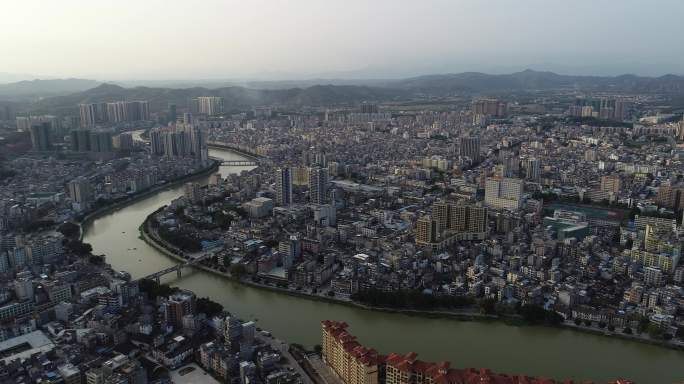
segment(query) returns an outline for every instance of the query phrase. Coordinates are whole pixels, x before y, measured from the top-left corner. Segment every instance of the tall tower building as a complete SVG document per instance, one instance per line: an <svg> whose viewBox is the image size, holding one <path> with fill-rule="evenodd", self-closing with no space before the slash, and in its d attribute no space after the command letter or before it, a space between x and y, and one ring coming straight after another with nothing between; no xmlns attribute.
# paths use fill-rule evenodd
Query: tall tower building
<svg viewBox="0 0 684 384"><path fill-rule="evenodd" d="M418 219L416 224L415 237L415 241L417 245L428 245L437 242L438 224L430 215L425 215Z"/></svg>
<svg viewBox="0 0 684 384"><path fill-rule="evenodd" d="M472 107L472 113L476 115L480 115L501 117L505 117L508 111L508 105L504 102L500 101L496 99L478 99L473 102Z"/></svg>
<svg viewBox="0 0 684 384"><path fill-rule="evenodd" d="M209 115L219 115L224 113L224 100L222 97L208 96L203 97L197 97L197 108L199 113Z"/></svg>
<svg viewBox="0 0 684 384"><path fill-rule="evenodd" d="M227 316L224 321L224 331L223 329L224 342L226 346L231 352L235 352L239 351L239 341L242 335L242 323L234 316Z"/></svg>
<svg viewBox="0 0 684 384"><path fill-rule="evenodd" d="M472 233L483 233L487 231L487 208L482 207L469 206L467 209L467 222L466 231Z"/></svg>
<svg viewBox="0 0 684 384"><path fill-rule="evenodd" d="M537 158L528 158L524 160L525 176L526 179L534 181L539 181L541 174L540 160Z"/></svg>
<svg viewBox="0 0 684 384"><path fill-rule="evenodd" d="M69 196L72 200L78 204L83 205L87 205L93 199L92 192L91 183L85 176L80 176L68 182L67 189Z"/></svg>
<svg viewBox="0 0 684 384"><path fill-rule="evenodd" d="M92 103L88 104L79 104L80 117L80 121L81 127L86 128L95 126L99 122L98 119L97 104Z"/></svg>
<svg viewBox="0 0 684 384"><path fill-rule="evenodd" d="M451 220L452 204L442 201L432 204L432 217L437 223L437 229L439 233L450 228Z"/></svg>
<svg viewBox="0 0 684 384"><path fill-rule="evenodd" d="M522 180L514 178L487 178L485 186L485 204L493 208L500 209L519 209L521 206L523 189L524 185Z"/></svg>
<svg viewBox="0 0 684 384"><path fill-rule="evenodd" d="M32 145L34 151L46 151L50 150L52 146L51 139L51 124L46 122L40 123L32 124L30 128L30 134Z"/></svg>
<svg viewBox="0 0 684 384"><path fill-rule="evenodd" d="M601 191L611 193L615 193L615 194L619 193L621 186L621 180L619 175L606 175L601 177Z"/></svg>
<svg viewBox="0 0 684 384"><path fill-rule="evenodd" d="M309 186L310 202L313 204L325 204L327 196L327 192L328 174L327 168L314 167L310 169L309 174Z"/></svg>
<svg viewBox="0 0 684 384"><path fill-rule="evenodd" d="M292 173L291 168L287 167L283 167L276 170L276 204L280 206L289 206L292 202Z"/></svg>
<svg viewBox="0 0 684 384"><path fill-rule="evenodd" d="M170 295L165 304L165 318L167 322L177 327L181 327L183 317L187 315L195 313L195 294L189 291L182 290Z"/></svg>
<svg viewBox="0 0 684 384"><path fill-rule="evenodd" d="M90 150L90 129L75 129L70 132L70 142L72 151L81 152L85 152Z"/></svg>
<svg viewBox="0 0 684 384"><path fill-rule="evenodd" d="M169 104L168 109L168 113L167 118L168 122L175 123L177 119L177 108L176 104Z"/></svg>
<svg viewBox="0 0 684 384"><path fill-rule="evenodd" d="M480 156L480 137L461 137L460 140L459 152L462 157L467 157L471 159L475 163L479 163L481 159Z"/></svg>
<svg viewBox="0 0 684 384"><path fill-rule="evenodd" d="M89 150L93 152L113 152L113 135L111 131L100 131L96 132L91 130L89 137Z"/></svg>

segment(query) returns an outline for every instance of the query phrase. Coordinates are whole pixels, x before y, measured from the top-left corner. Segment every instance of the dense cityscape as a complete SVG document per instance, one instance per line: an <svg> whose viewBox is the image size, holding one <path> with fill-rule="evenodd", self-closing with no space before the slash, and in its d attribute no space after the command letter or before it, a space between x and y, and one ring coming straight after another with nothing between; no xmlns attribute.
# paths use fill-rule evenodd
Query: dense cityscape
<svg viewBox="0 0 684 384"><path fill-rule="evenodd" d="M0 268L5 280L0 311L4 378L15 381L105 383L163 381L162 368L171 372L189 363L224 382L400 382L390 377L389 367L432 370L410 355L381 355L364 347L357 353L345 346L345 324L324 322L324 331L335 335L342 348L381 376L351 378L331 361L328 336L323 337L321 358L334 370L336 379L321 379L330 369L311 362L305 349L275 342L252 321L242 322L213 301L160 283L164 274L182 274L183 268L200 268L249 285L363 307L510 321L522 324L561 326L680 349L684 338L681 250L681 182L680 143L684 138L682 115L661 112L663 98L652 94L576 95L552 92L525 102L501 97L445 98L450 104L424 102L422 107L405 110L402 102L363 102L347 106L259 106L243 112L229 112L223 97L196 97L186 106L171 105L151 114L148 101L87 103L76 105L78 114L62 116L6 111L0 229L2 233ZM154 275L132 277L128 271L116 271L82 239L80 224L178 181L184 183L182 195L151 214L140 227L142 238L181 263ZM479 370L450 372L448 365L435 365L431 380L468 383L485 377L519 383L522 379ZM212 174L205 185L191 178L215 172L223 161L209 156L209 146L231 149L244 156L242 173Z"/></svg>
<svg viewBox="0 0 684 384"><path fill-rule="evenodd" d="M0 62L0 384L684 384L684 78L681 47L683 3L672 0L609 3L585 1L562 2L345 0L156 2L63 0L57 3L26 0L5 4L0 30L4 56Z"/></svg>

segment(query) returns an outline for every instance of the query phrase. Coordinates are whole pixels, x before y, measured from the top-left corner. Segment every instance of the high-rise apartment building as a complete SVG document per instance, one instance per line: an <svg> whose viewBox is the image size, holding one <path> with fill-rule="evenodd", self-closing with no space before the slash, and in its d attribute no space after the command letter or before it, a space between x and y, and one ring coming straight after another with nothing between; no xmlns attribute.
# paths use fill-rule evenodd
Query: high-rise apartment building
<svg viewBox="0 0 684 384"><path fill-rule="evenodd" d="M325 204L327 197L328 172L327 168L314 167L309 170L309 186L310 202L313 204Z"/></svg>
<svg viewBox="0 0 684 384"><path fill-rule="evenodd" d="M601 177L601 191L604 192L617 194L620 190L621 186L621 180L619 175L606 175Z"/></svg>
<svg viewBox="0 0 684 384"><path fill-rule="evenodd" d="M164 305L164 310L165 320L176 327L180 327L183 322L183 317L189 314L194 314L195 310L195 296L193 292L182 290L179 291L169 296Z"/></svg>
<svg viewBox="0 0 684 384"><path fill-rule="evenodd" d="M113 151L113 135L111 131L91 131L89 138L89 150L92 152L97 152L104 153Z"/></svg>
<svg viewBox="0 0 684 384"><path fill-rule="evenodd" d="M32 147L34 151L49 151L52 147L52 129L51 124L47 122L32 124L30 128L30 135L31 139Z"/></svg>
<svg viewBox="0 0 684 384"><path fill-rule="evenodd" d="M339 377L344 384L378 384L378 355L377 351L365 347L358 343L355 337L350 334L346 331L347 324L333 321L322 321L322 358Z"/></svg>
<svg viewBox="0 0 684 384"><path fill-rule="evenodd" d="M518 209L521 207L524 185L522 180L514 178L487 178L485 185L485 204L490 207L498 209Z"/></svg>
<svg viewBox="0 0 684 384"><path fill-rule="evenodd" d="M415 236L415 241L417 245L425 246L437 243L437 241L439 230L439 226L438 222L429 215L424 215L418 219L416 223Z"/></svg>
<svg viewBox="0 0 684 384"><path fill-rule="evenodd" d="M280 206L289 206L292 202L292 173L291 168L287 167L283 167L276 170L276 204Z"/></svg>
<svg viewBox="0 0 684 384"><path fill-rule="evenodd" d="M459 141L459 152L462 157L467 157L471 159L475 163L479 163L481 159L480 154L480 137L461 137Z"/></svg>
<svg viewBox="0 0 684 384"><path fill-rule="evenodd" d="M95 103L79 104L81 127L86 128L93 127L99 124L104 124L108 123L113 124L125 122L129 122L149 120L150 116L149 105L148 101L141 100L139 101L119 101L104 103Z"/></svg>
<svg viewBox="0 0 684 384"><path fill-rule="evenodd" d="M90 129L75 129L70 132L70 142L72 151L81 152L85 152L90 150Z"/></svg>
<svg viewBox="0 0 684 384"><path fill-rule="evenodd" d="M499 117L506 117L508 110L508 104L497 99L478 99L473 102L472 107L472 113L476 115L481 115Z"/></svg>
<svg viewBox="0 0 684 384"><path fill-rule="evenodd" d="M72 180L67 183L67 191L70 198L75 202L79 204L87 204L93 200L92 191L92 187L90 182L87 178L83 176L79 176Z"/></svg>
<svg viewBox="0 0 684 384"><path fill-rule="evenodd" d="M150 146L151 154L159 156L164 156L168 158L187 157L191 157L201 161L208 161L208 152L206 131L198 125L191 123L179 123L172 127L157 128L150 131Z"/></svg>
<svg viewBox="0 0 684 384"><path fill-rule="evenodd" d="M380 355L373 349L364 346L357 341L356 337L349 333L347 323L328 320L321 321L322 330L321 351L323 361L336 373L336 380L344 384L496 384L557 384L557 381L540 378L495 373L487 369L456 369L451 367L449 362L442 362L436 363L419 360L417 353L411 352L401 355L393 352L388 355ZM634 384L626 380L616 380L610 384Z"/></svg>
<svg viewBox="0 0 684 384"><path fill-rule="evenodd" d="M206 96L202 97L197 97L197 110L200 114L213 115L219 115L225 112L224 100L222 97L210 96Z"/></svg>
<svg viewBox="0 0 684 384"><path fill-rule="evenodd" d="M306 167L296 167L292 169L293 177L293 185L300 186L308 186L309 184L309 169Z"/></svg>
<svg viewBox="0 0 684 384"><path fill-rule="evenodd" d="M459 240L479 240L484 239L487 231L487 208L468 204L460 204L449 202L442 201L432 204L432 219L436 222L437 240L444 240L454 236Z"/></svg>
<svg viewBox="0 0 684 384"><path fill-rule="evenodd" d="M655 199L656 203L661 206L678 210L684 205L682 200L684 196L684 185L678 185L666 184L658 187L658 191Z"/></svg>
<svg viewBox="0 0 684 384"><path fill-rule="evenodd" d="M115 149L122 151L128 151L132 149L134 145L134 141L133 136L129 133L122 133L117 135L112 138L112 143Z"/></svg>
<svg viewBox="0 0 684 384"><path fill-rule="evenodd" d="M527 158L523 161L523 165L525 172L525 179L533 181L538 181L541 176L541 163L539 159L533 157L531 158Z"/></svg>
<svg viewBox="0 0 684 384"><path fill-rule="evenodd" d="M227 316L224 320L224 330L223 328L224 343L229 350L233 352L239 351L239 341L242 335L243 328L241 323L239 319L234 316Z"/></svg>
<svg viewBox="0 0 684 384"><path fill-rule="evenodd" d="M81 127L86 128L93 127L98 124L105 123L107 122L107 103L88 103L79 105L80 115L80 121Z"/></svg>

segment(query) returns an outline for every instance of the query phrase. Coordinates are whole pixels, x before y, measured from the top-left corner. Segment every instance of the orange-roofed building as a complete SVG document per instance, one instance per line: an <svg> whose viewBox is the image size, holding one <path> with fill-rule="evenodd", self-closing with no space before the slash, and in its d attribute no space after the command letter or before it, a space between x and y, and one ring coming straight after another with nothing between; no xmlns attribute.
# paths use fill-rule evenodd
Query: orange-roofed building
<svg viewBox="0 0 684 384"><path fill-rule="evenodd" d="M378 384L378 355L376 351L365 347L358 343L355 337L346 332L347 324L342 322L328 321L322 321L322 351L323 359L333 370L345 384Z"/></svg>
<svg viewBox="0 0 684 384"><path fill-rule="evenodd" d="M326 320L322 322L322 352L324 361L328 364L345 384L574 384L572 380L558 381L548 379L517 375L498 374L486 369L452 369L449 362L440 362L436 363L426 362L417 359L417 354L413 352L403 355L392 353L388 355L379 355L375 350L367 348L358 343L355 337L348 332L346 323ZM608 384L636 384L627 380L619 379Z"/></svg>

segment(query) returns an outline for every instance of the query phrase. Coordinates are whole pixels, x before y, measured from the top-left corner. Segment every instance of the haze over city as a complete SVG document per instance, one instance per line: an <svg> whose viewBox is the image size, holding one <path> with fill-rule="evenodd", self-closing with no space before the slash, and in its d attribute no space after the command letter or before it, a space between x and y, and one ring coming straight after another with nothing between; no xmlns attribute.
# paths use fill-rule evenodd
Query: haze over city
<svg viewBox="0 0 684 384"><path fill-rule="evenodd" d="M684 1L510 0L136 0L17 0L0 7L0 384L684 384L684 26Z"/></svg>
<svg viewBox="0 0 684 384"><path fill-rule="evenodd" d="M471 71L494 73L514 72L528 68L568 74L616 75L626 73L645 75L681 74L684 50L680 37L684 35L684 3L676 0L660 0L646 7L643 1L571 1L461 1L352 0L248 1L136 1L132 0L102 1L75 0L53 1L5 1L0 26L0 48L4 51L0 72L26 74L30 77L73 77L103 80L211 79L394 78L426 74Z"/></svg>

